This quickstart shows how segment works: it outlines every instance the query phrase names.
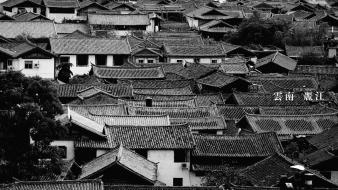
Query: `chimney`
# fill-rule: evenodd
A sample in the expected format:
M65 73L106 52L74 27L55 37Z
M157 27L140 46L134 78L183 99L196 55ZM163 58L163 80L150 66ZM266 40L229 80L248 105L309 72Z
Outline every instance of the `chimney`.
M146 99L146 107L152 107L152 102L153 104L152 98L148 97Z

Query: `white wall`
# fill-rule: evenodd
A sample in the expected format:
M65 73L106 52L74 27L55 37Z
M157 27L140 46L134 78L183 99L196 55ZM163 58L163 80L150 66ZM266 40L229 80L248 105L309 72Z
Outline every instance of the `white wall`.
M331 171L331 179L334 183L338 184L338 171Z
M73 153L75 152L74 147L74 141L64 140L54 140L56 141L52 141L50 145L53 146L66 146L67 150L67 156L65 160L69 160L74 159L75 154Z
M69 57L69 62L72 63L71 71L73 72L73 76L75 75L79 75L88 74L91 69L91 64L96 64L95 55L88 55L88 65L86 66L78 66L76 65L77 59L76 55L61 55L61 57ZM113 55L107 55L107 66L113 66L114 64Z
M139 60L143 60L143 63L149 63L149 60L153 60L152 64L153 63L157 63L157 59L155 58L136 58L135 61L137 63L139 63Z
M20 71L26 76L31 77L35 76L39 76L42 78L54 79L54 69L55 67L54 58L48 59L24 59L20 58L18 59L14 59L13 62L13 69L16 71ZM33 68L31 69L25 69L25 61L33 61ZM35 62L39 64L39 67L37 68L34 67Z
M194 59L192 58L169 58L168 62L171 63L177 63L177 60L183 60L183 63L188 62L193 63L194 61Z
M96 157L98 157L106 153L107 151L108 150L98 149L97 149L96 153Z
M46 8L46 17L50 19L55 21L56 22L61 23L65 18L71 20L76 20L78 18L77 15L77 10L75 9L74 13L50 13L50 8Z
M114 64L113 55L108 55L107 58L107 66L114 66Z
M172 186L173 184L173 178L183 178L183 186L190 186L191 184L190 178L189 175L189 169L190 162L186 162L188 167L189 168L182 168L182 163L175 163L174 160L174 151L172 150L149 150L148 153L147 159L156 163L158 163L158 180L164 183L168 186Z
M13 7L11 12L5 11L4 11L7 15L12 16L18 13L19 12L19 8L17 7ZM29 12L33 12L34 14L33 8L31 7L24 7L26 11ZM37 7L36 10L37 11L34 13L41 14L41 8ZM19 7L22 8L23 8L23 7Z
M217 60L217 63L221 63L222 62L222 58L200 58L200 63L205 64L211 64L212 62L212 60Z
M198 22L199 21L189 17L186 17L186 19L188 23L190 28L198 28L199 27Z
M183 64L184 62L188 62L193 63L195 59L199 59L199 63L204 64L211 64L212 62L212 60L217 60L217 63L222 63L222 58L201 58L195 57L197 58L192 57L188 58L190 57L185 58L175 57L171 57L170 59L169 57L169 62L172 63L177 63L177 60L183 60Z
M334 48L329 48L328 53L328 58L334 58L332 57L336 56L336 51L338 51Z

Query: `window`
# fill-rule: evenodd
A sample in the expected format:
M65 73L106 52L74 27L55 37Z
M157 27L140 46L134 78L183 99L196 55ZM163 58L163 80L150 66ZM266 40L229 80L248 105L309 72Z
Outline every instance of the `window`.
M65 146L58 146L58 153L59 153L61 158L66 159L67 157L67 147Z
M12 66L13 64L13 60L12 59L8 59L7 62L7 66Z
M174 162L186 162L186 151L184 150L174 150Z
M194 61L195 63L199 63L200 61L200 59L199 58L195 58Z
M153 59L149 59L148 62L149 63L154 63L154 60Z
M61 56L60 58L60 62L63 63L69 63L70 57L68 56Z
M88 66L88 55L77 55L77 66Z
M48 12L53 13L75 13L75 9L73 8L50 8L50 11Z
M215 59L211 60L211 63L217 63L217 61L218 60Z
M142 59L138 59L137 62L140 63L144 63L144 60Z
M33 61L26 61L24 62L25 66L25 69L32 69L33 67Z
M176 60L177 63L183 63L183 60Z
M23 7L19 7L18 9L18 13L21 13L26 12L26 9Z
M183 178L173 178L173 186L183 186Z
M137 149L134 151L145 158L147 158L148 154L148 151L143 149Z
M105 66L107 62L107 56L105 55L96 55L95 57L96 61L95 59L96 63L96 65L100 65Z
M36 13L37 13L37 8L35 7L33 7L33 12Z

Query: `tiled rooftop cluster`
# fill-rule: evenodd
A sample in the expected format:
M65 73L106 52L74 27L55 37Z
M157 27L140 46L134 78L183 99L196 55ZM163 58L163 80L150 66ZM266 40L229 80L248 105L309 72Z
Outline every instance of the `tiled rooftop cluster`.
M52 82L65 112L54 118L68 129L64 137L52 140L51 146L67 147L61 174L52 177L59 181L18 181L0 186L0 190L51 189L92 190L154 190L283 189L280 176L285 174L290 182L297 182L297 177L312 173L313 188L338 188L337 166L338 146L338 100L337 87L338 61L337 57L338 43L338 3L333 0L273 0L269 1L253 0L234 1L174 0L14 0L0 0L0 72L17 71L29 77L37 76ZM286 42L278 46L255 44L236 44L227 38L241 29L242 23L257 15L264 21L282 22L289 23L287 30L291 33L301 29L309 31L324 30L322 23L326 23L326 35L321 44L298 45ZM238 178L245 180L226 183L219 187L202 185L209 172L218 171L229 172L233 168ZM61 78L66 70L72 77ZM295 165L303 167L301 172L294 169ZM0 158L0 166L5 163ZM320 60L319 64L311 63Z

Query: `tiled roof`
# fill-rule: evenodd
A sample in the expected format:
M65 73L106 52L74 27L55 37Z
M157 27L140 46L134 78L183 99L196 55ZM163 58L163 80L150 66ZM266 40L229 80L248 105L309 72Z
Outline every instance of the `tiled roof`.
M247 113L253 114L255 113L259 113L259 111L258 107L242 106L238 106L221 104L217 104L217 108L219 111L220 115L221 115L227 120L233 120L237 121L244 117L246 114Z
M309 143L314 146L318 149L325 149L329 150L333 148L333 149L337 149L338 147L338 127L336 126L335 126L319 134L312 137L308 140Z
M282 146L275 133L261 133L263 134L244 136L240 136L232 137L228 136L210 135L194 135L194 139L196 143L196 147L191 154L194 156L200 156L231 157L264 157L272 155L278 152L283 152Z
M88 34L89 32L89 27L85 24L66 23L55 23L55 26L57 34L68 34L72 33L76 31L79 31L85 34Z
M292 72L294 73L307 74L314 74L329 75L327 74L334 75L338 75L338 67L329 65L297 65L296 69Z
M320 46L295 46L285 45L286 54L290 57L302 57L304 55L311 53L311 55L315 55L320 57L325 55L324 47Z
M90 114L88 117L93 120L101 124L104 124L110 126L166 126L170 125L169 117L165 115L157 116L140 116L120 115L100 115Z
M93 66L93 72L96 77L106 79L160 79L165 77L163 70L161 67L147 68L140 68L120 67L105 67Z
M174 100L170 101L168 100L164 101L160 101L152 100L152 107L194 107L198 106L196 104L195 98L191 98L193 99L185 100ZM121 103L126 103L131 106L141 107L145 107L146 105L146 101L145 99L143 100L120 100Z
M79 4L78 0L43 0L44 3L46 7L64 8L78 8L79 6Z
M208 117L204 118L200 117L201 118L171 118L170 120L171 124L181 124L188 123L191 130L225 130L226 128L226 124L223 118L224 117Z
M224 98L226 98L226 96L222 94L198 94L196 97L196 101L198 106L211 106L213 104L222 104L224 102Z
M277 52L273 54L272 54L257 60L257 62L255 66L257 68L264 66L268 64L273 63L279 66L291 71L295 69L297 64L297 62L291 58L282 54L278 52Z
M194 18L196 18L204 20L223 20L231 18L243 18L243 16L244 16L242 12L237 10L235 11L229 11L216 9L209 7L201 7L197 9L196 9L193 11L186 14L186 16Z
M233 76L228 74L226 74L220 71L218 71L205 77L201 78L196 81L200 84L201 84L218 88L222 88L230 84L238 81L242 81L248 84L250 83L245 79L240 77Z
M85 0L81 2L79 2L80 9L78 10L81 10L88 7L92 6L99 9L100 10L109 10L106 6L102 6L102 5L96 2L94 2L90 0Z
M17 21L32 21L36 19L49 20L51 20L42 15L30 12L22 12L24 13L19 13L15 15L13 15L13 18Z
M146 14L99 14L89 14L88 17L88 23L91 25L115 25L119 26L120 25L124 26L137 25L150 25L150 20L148 15Z
M27 41L23 41L25 42L16 42L0 43L0 52L4 53L13 58L17 58L29 52L31 52L34 50L36 50L42 52L47 55L54 57L55 55L48 51L47 51L32 43Z
M162 88L166 89L177 88L190 87L190 85L191 81L189 80L131 80L130 83L133 89L150 89L154 88L157 89Z
M200 26L199 25L199 30L202 31L206 32L219 33L233 32L236 31L235 27L223 21L219 20L213 20L211 21L206 23Z
M144 67L157 67L161 66L166 74L170 73L174 73L178 72L183 69L184 69L184 67L182 63L168 63L152 64L149 63L145 64L136 64L138 63L134 64L137 66Z
M301 165L295 161L280 154L276 154L265 159L253 165L248 167L241 171L240 170L240 175L246 178L252 185L257 186L274 186L278 185L281 175L286 175L289 177L293 176L297 173L299 173L299 171L289 167L292 166L297 165ZM317 183L319 184L324 182L327 187L336 187L333 183L317 172L306 168L304 172L308 172L314 174L313 180L315 185L317 181Z
M217 190L220 188L213 186L174 186L151 186L133 185L105 185L105 190Z
M302 115L317 114L334 113L338 112L338 110L324 106L320 105L312 105L308 106L291 106L275 107L277 106L271 107L260 107L259 109L259 113L265 115Z
M144 100L148 97L151 98L156 101L172 101L189 100L197 97L195 96L197 95L174 95L156 94L148 94L134 93L133 96L135 100ZM200 106L202 106L201 104Z
M216 108L214 107L197 107L191 108L181 107L177 108L173 107L129 107L129 114L132 115L169 115L170 118L190 118L209 117L213 117L218 116L218 112Z
M57 54L107 54L105 55L120 54L129 55L131 51L129 45L126 40L95 38L80 38L82 39L74 38L51 38L50 40L51 50ZM1 22L0 25L1 27Z
M7 190L60 190L64 189L71 190L104 190L104 187L102 181L97 179L92 179L94 180L76 180L68 181L70 180L60 181L20 181L9 185Z
M315 166L331 159L334 159L336 156L332 153L331 153L327 150L321 149L306 155L302 158L302 162L306 164L307 166L312 167L310 166Z
M98 157L82 166L82 170L79 179L87 179L93 176L103 174L99 172L101 172L108 167L114 164L121 165L126 168L130 171L153 183L157 180L157 164L146 159L131 150L120 145L120 146Z
M133 93L137 94L141 94L164 95L194 95L194 93L191 87L184 87L182 88L161 89L135 89L134 88Z
M186 63L186 65L183 70L175 71L174 73L184 77L184 78L189 79L198 79L214 72L215 70L215 69L205 66L201 64L195 63Z
M57 85L56 87L59 99L60 98L73 98L77 97L79 91L82 91L89 88L94 87L98 89L104 90L104 91L109 93L113 96L120 97L131 97L132 95L132 89L126 86L109 84L99 84L95 85L87 84L65 84L63 85Z
M264 89L264 91L268 93L272 93L282 91L308 91L317 90L318 88L318 83L315 77L309 76L269 76L259 75L254 77L250 77L247 79L253 83L253 84L262 85Z
M338 123L337 113L330 113L328 114L304 115L271 115L245 114L247 115L238 122L238 127L246 128L251 131L256 133L269 132L275 132L279 135L283 136L298 135L313 135L321 133L325 130L329 129ZM247 128L244 123L244 122L248 124Z
M108 126L106 127L108 137L110 138L113 146L122 143L126 147L132 149L192 149L194 145L193 137L190 131L189 125L185 124L183 125L157 126Z
M221 64L220 67L222 71L228 74L245 74L249 73L249 70L245 62L240 63L226 64Z
M165 51L167 56L172 57L172 56L185 57L225 57L225 54L221 46L216 45L214 46L171 46L165 45L164 48Z
M74 111L69 108L67 112L68 118L70 122L76 124L76 125L81 127L88 131L89 131L103 137L105 136L104 133L104 125L102 124L97 123L97 122L92 120L88 118L84 115L81 115L81 112L80 114L75 111Z
M104 94L110 96L114 98L118 98L109 93L97 88L92 86L92 87L87 88L77 92L77 95L81 100L89 98L94 96L98 94Z
M127 112L125 106L120 104L114 104L96 105L75 105L69 104L64 106L68 107L68 105L70 109L75 112L85 117L90 118L90 115L127 115Z
M33 38L45 38L56 37L57 35L54 25L55 24L51 21L36 21L32 22L8 21L0 21L0 35L7 38L15 38L23 34L27 34L29 36Z
M188 46L186 45L192 46L196 45L201 46L204 44L200 36L194 37L157 37L153 36L149 38L149 39L155 43L161 46L163 45L172 46Z
M20 4L27 2L29 2L35 5L36 6L43 7L42 2L42 0L6 0L8 1L4 1L4 2L0 4L4 7L14 7Z
M233 93L231 97L230 97L224 102L226 103L230 103L228 102L234 101L234 104L238 105L253 106L291 106L310 105L310 102L305 100L302 93L294 93L293 100L294 101L289 101L284 98L283 97L281 101L275 101L275 97L274 94L264 93Z

